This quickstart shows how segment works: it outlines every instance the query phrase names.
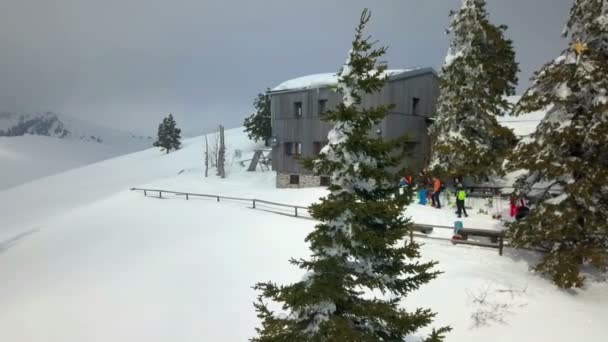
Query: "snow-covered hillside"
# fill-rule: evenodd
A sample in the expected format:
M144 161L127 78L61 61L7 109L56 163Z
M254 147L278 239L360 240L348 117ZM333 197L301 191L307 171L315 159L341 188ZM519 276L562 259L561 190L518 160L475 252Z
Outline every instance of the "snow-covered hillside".
M45 113L33 115L24 115L8 113L0 113L0 173L0 191L35 179L71 169L120 155L144 149L152 145L152 138L91 124L87 122L55 113Z
M151 140L151 136L144 136L125 131L104 127L62 114L51 112L45 112L43 113L30 114L10 113L0 113L0 136L10 137L27 135L39 135L74 140L78 140L109 144L110 145L140 144L144 141Z
M314 228L315 222L252 209L244 203L203 199L186 200L179 195L156 199L129 190L130 186L258 198L305 206L327 193L324 189L275 189L274 174L266 172L248 172L236 161L250 158L256 146L238 129L226 133L228 179L204 178L202 167L203 137L185 140L183 149L168 155L153 149L119 157L35 181L0 192L0 325L2 340L14 342L45 341L69 342L76 341L244 341L254 335L254 327L259 323L252 306L256 293L250 288L255 282L270 280L282 283L299 279L303 274L288 263L289 258L305 257L309 253L303 238ZM604 318L608 316L608 286L605 279L591 278L586 288L575 293L557 290L549 281L528 272L527 268L537 256L507 249L503 258L495 250L463 246L435 240L421 240L424 259L438 260L444 274L403 301L403 305L410 308L420 306L429 307L438 312L436 326L449 325L454 328L447 341L483 342L488 341L604 341L608 333ZM412 205L407 211L416 221L453 222L454 214L450 207L442 210ZM474 213L464 226L494 226L497 221Z

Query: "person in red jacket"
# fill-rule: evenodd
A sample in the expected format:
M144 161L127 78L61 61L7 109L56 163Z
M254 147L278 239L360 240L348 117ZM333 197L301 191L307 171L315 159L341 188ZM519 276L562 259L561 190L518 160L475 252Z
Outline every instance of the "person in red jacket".
M517 214L517 206L515 197L512 196L510 199L510 217L515 217Z
M439 197L441 192L441 182L437 177L433 177L433 185L432 204L434 208L440 209L441 205Z

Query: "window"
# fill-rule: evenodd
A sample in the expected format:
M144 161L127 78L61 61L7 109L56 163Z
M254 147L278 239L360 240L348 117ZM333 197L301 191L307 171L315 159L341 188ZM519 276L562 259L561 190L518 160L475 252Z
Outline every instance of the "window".
M418 142L414 141L408 141L404 143L404 151L409 152L411 152L415 150L418 144Z
M299 175L290 175L290 185L299 185L300 182Z
M287 155L301 155L302 153L302 144L299 142L286 142L285 145L285 151Z
M331 180L329 176L321 176L320 179L320 185L323 186L330 186Z
M318 114L319 116L323 116L324 115L326 111L327 101L326 99L323 99L318 101Z
M313 142L313 154L316 155L320 154L320 153L322 149L327 143L325 142Z
M295 102L294 105L294 116L297 118L301 118L303 115L302 102Z
M412 115L416 115L420 114L418 112L420 100L420 98L418 98L414 97L413 99L412 97Z

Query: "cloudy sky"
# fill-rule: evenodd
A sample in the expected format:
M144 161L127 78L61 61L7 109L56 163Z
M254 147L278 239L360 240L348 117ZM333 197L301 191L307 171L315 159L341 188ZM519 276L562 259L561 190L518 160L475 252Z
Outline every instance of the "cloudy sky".
M148 133L154 130L163 115L172 111L188 135L206 131L221 123L229 127L237 126L251 110L251 103L256 94L287 79L312 73L336 71L344 60L361 10L366 6L372 10L371 34L390 48L386 59L391 67L431 66L439 69L447 50L448 38L444 33L450 9L458 8L461 0L310 0L304 1L272 0L0 0L0 111L30 112L48 110L57 111L100 124ZM560 36L572 0L487 0L493 22L509 24L508 36L514 40L521 66L520 91L524 90L533 71L549 59L553 59L567 44Z

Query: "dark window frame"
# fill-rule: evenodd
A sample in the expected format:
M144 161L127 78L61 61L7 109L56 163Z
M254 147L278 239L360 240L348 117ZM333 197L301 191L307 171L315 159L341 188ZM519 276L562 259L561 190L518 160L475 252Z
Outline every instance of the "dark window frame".
M322 149L326 146L328 142L326 141L313 141L313 147L312 145L313 155L319 155Z
M286 142L284 143L285 149L285 154L288 155L293 156L297 156L302 155L302 143L300 142Z
M320 186L330 186L331 184L331 178L328 176L321 176L320 179Z
M410 152L414 151L420 143L419 141L406 141L403 146L405 151Z
M327 110L327 106L328 100L326 99L319 99L318 102L318 116L324 116Z
M292 151L292 142L285 142L284 144L285 154L287 155L291 155Z
M300 142L294 142L294 151L293 155L302 155L302 143Z
M415 115L419 115L418 110L419 112L420 102L420 98L416 97L412 97L412 115L417 116Z
M299 185L300 183L300 177L301 176L292 174L292 175L288 176L290 177L289 184L292 185Z
M303 116L303 103L300 101L296 101L293 106L294 112L294 116L297 118L302 118Z

